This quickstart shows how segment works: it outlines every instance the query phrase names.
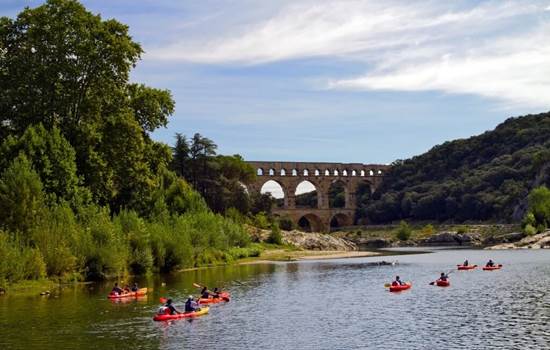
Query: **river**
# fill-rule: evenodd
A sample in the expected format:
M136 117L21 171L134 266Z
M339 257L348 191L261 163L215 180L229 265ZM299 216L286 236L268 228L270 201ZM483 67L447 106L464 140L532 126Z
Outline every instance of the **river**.
M123 302L113 302L105 299L111 285L97 284L66 288L47 297L0 296L0 349L351 349L548 349L550 345L550 251L537 250L493 251L455 249L451 250L436 250L432 253L350 259L231 266L191 271L139 280L141 286L154 287L153 293L145 298ZM192 287L192 282L202 282L210 286L222 285L232 293L232 301L212 306L208 315L191 320L179 320L168 323L152 321L152 317L159 305L159 296L169 296L178 302L197 290ZM478 265L490 259L505 265L498 271L455 271L453 267L467 258ZM413 289L399 293L390 293L382 286L397 274L413 283ZM441 271L450 271L451 287L443 288L428 285ZM366 263L381 260L399 260L399 265L372 267Z

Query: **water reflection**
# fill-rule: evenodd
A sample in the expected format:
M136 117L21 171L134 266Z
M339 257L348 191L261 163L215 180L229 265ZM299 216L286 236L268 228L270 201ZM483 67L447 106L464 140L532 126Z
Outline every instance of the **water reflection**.
M199 270L138 280L139 286L153 287L153 292L145 298L110 301L105 297L112 286L108 283L66 288L48 297L0 297L0 349L44 349L80 348L85 349L128 347L135 349L180 349L185 348L264 349L388 349L396 347L410 349L452 348L457 349L524 349L547 348L550 341L548 322L550 318L550 251L437 250L436 254L398 255L399 264L395 266L373 266L369 264L381 258L365 258L349 260L311 261L274 264L260 264ZM170 322L153 322L152 316L160 304L158 298L170 296L181 306L187 295L198 292L193 282L230 289L232 296L231 302L212 305L209 314L192 320L177 320ZM497 271L452 271L450 288L440 288L427 285L441 272L454 267L467 257L472 263L482 264L489 258L504 264L504 269ZM412 289L405 293L391 294L382 286L397 274L414 282Z

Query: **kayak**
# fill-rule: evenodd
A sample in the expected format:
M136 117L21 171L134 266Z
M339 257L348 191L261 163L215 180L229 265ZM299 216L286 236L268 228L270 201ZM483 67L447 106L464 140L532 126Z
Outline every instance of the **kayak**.
M108 295L108 298L111 299L125 298L134 297L138 297L143 296L147 294L148 288L141 288L136 292L127 292L119 294L112 292Z
M189 312L177 314L158 314L153 317L154 322L155 321L165 321L177 319L187 318L191 318L207 314L209 311L209 307L202 307L199 311Z
M392 292L397 292L401 291L406 290L412 287L412 283L411 282L407 282L403 285L399 285L393 286L393 285L389 287L389 291Z
M450 286L450 281L446 280L448 281L439 280L439 279L436 281L436 285L442 287L446 287Z
M213 304L223 302L229 302L230 300L230 294L227 292L222 292L218 294L221 297L217 298L212 297L206 298L200 298L198 302L200 303L198 304Z
M476 265L466 265L468 266L461 265L457 265L457 269L460 270L471 270L476 268L478 266Z
M482 268L483 270L488 271L497 270L502 268L502 264L498 264L500 265L490 266L485 266Z

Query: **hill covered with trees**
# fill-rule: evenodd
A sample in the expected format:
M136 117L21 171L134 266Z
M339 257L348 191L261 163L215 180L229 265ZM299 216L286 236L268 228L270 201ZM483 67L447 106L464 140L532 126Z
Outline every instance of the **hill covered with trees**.
M424 154L405 160L396 161L381 186L368 202L364 203L358 212L360 217L367 215L370 222L383 223L399 220L426 220L459 222L480 221L519 222L523 217L527 207L527 195L533 188L550 183L550 112L507 119L493 130L474 137L447 142L433 148Z

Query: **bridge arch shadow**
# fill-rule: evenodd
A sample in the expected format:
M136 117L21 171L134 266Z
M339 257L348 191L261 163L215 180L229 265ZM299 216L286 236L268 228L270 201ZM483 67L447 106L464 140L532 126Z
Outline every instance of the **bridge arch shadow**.
M305 215L304 215L299 219L297 223L300 229L306 232L322 232L323 230L323 226L321 218L314 214L310 213Z
M330 221L330 229L332 230L337 229L342 227L351 226L353 223L353 218L346 214L342 213L338 213L334 215L333 215Z

